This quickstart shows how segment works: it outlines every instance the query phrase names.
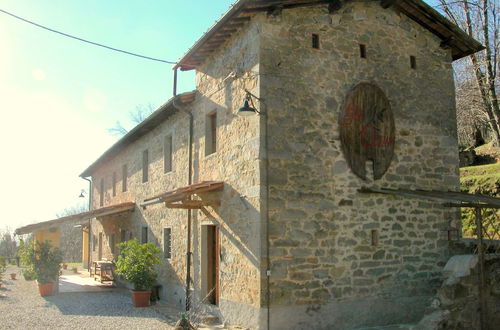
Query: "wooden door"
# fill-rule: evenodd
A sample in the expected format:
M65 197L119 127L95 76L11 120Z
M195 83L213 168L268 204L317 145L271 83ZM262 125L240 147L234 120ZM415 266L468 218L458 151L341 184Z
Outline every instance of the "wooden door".
M218 305L219 301L219 267L220 244L219 231L216 226L211 225L207 227L207 244L206 248L207 254L207 292L209 293L207 298L207 302L211 304Z
M98 259L99 261L102 260L102 256L103 240L103 236L102 232L100 232L98 238Z

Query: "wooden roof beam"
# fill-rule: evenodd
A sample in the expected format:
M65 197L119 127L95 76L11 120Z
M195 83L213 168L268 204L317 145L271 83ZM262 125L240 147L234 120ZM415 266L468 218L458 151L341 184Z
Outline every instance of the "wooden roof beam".
M381 0L380 3L380 4L383 9L386 9L394 5L397 1L398 0Z

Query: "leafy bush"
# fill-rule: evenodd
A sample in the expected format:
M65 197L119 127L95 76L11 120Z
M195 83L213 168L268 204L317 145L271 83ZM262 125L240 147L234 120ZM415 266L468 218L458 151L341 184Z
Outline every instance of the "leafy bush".
M48 242L40 243L36 242L34 248L27 251L30 263L32 263L35 276L39 284L52 283L57 279L59 274L60 264L62 261L62 254L59 248L53 246Z
M20 265L22 269L21 271L23 275L26 280L35 280L36 276L34 265L31 260L30 251L33 251L35 249L35 245L34 241L26 243L21 239L17 254L20 259Z
M161 262L159 255L162 252L152 243L139 244L136 238L119 244L118 245L121 251L116 264L116 273L123 276L126 281L133 284L135 290L150 290L156 281L157 275L154 270L155 266Z
M0 279L2 278L2 274L6 271L6 264L4 259L1 255L0 257Z

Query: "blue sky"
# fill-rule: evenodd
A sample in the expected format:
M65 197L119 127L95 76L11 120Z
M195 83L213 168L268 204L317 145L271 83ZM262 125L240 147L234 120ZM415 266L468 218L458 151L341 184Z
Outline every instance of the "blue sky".
M164 63L148 61L86 44L43 30L0 13L0 108L3 124L0 133L0 145L3 154L0 171L0 179L3 185L0 196L5 212L0 219L0 230L7 226L13 229L26 224L53 219L59 211L84 201L77 199L81 189L87 188L87 183L77 176L118 138L107 134L107 128L113 127L116 120L120 120L125 126L130 126L129 113L139 104L159 106L172 96L172 66ZM232 0L155 1L115 0L98 1L38 0L0 0L0 8L48 27L117 48L171 61L177 61L188 49L232 4ZM179 92L194 89L193 72L179 75Z

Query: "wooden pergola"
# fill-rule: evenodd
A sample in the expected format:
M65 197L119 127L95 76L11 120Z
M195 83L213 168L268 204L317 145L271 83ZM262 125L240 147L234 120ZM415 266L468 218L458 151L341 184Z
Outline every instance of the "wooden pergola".
M385 188L365 187L358 190L361 193L371 194L374 193L408 197L411 198L423 199L438 202L447 207L454 207L458 208L463 207L474 208L476 226L477 228L479 267L479 281L478 281L480 309L480 319L481 329L487 329L487 303L485 295L486 280L485 277L485 251L483 241L483 222L481 210L485 208L500 209L500 198L476 194L471 194L464 192L425 190L393 189Z
M187 209L200 209L207 206L214 207L220 206L220 200L201 200L203 199L193 200L192 195L198 195L204 193L220 191L223 190L224 182L220 181L202 181L202 182L178 188L144 200L140 205L141 207L145 208L150 205L161 203L165 203L166 208Z
M93 218L98 218L110 216L114 216L129 212L133 212L136 204L133 202L126 202L118 204L112 205L89 211L83 212L76 214L67 216L52 220L36 223L21 227L16 229L15 234L17 235L21 235L52 228L65 223L73 223L83 222L86 220Z

